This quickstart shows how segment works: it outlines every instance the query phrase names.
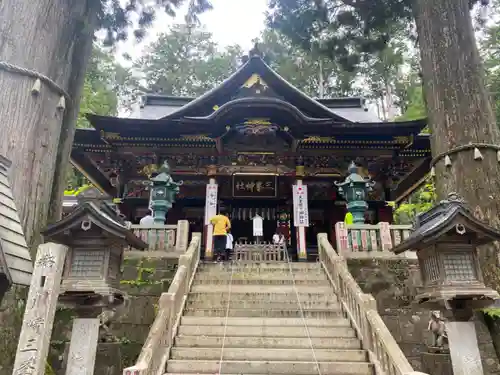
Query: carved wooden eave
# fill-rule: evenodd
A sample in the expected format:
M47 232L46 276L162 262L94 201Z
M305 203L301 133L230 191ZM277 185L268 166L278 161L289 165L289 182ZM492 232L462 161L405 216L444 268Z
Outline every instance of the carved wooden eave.
M13 196L9 179L9 171L11 163L8 159L0 155L0 271L5 274L10 283L17 285L28 286L30 285L33 267L31 258Z
M79 204L73 211L64 218L56 223L48 226L46 230L41 233L46 239L68 245L71 245L72 235L72 231L81 231L83 223L90 222L96 225L111 236L122 241L124 246L130 246L137 249L144 250L149 245L137 237L131 230L127 229L123 220L116 215L109 207L98 206L95 202L85 202Z
M250 118L255 117L255 111L258 111L260 117L271 117L277 115L286 116L290 119L286 123L293 125L305 125L309 123L322 124L331 122L333 118L329 117L318 118L307 116L292 104L283 100L275 98L267 97L255 98L257 97L250 97L232 100L226 103L212 113L207 116L187 116L180 119L181 123L187 123L214 124L221 121L235 113L238 118Z
M432 243L436 243L452 230L456 229L458 225L465 230L464 234L468 236L473 240L475 245L478 246L500 240L500 231L475 218L473 212L460 200L450 200L443 201L428 211L417 216L414 230L408 238L399 245L393 248L392 251L398 254L408 250L417 250L427 247Z

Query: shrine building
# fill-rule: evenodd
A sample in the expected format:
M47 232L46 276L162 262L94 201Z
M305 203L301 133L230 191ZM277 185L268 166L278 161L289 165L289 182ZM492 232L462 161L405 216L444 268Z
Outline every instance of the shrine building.
M355 97L327 99L316 99L309 97L286 81L268 66L257 53L247 58L241 67L217 87L197 98L176 97L160 95L145 95L138 112L130 118L88 115L94 129L77 129L71 156L71 163L103 192L113 197L121 198L120 211L135 225L147 214L150 196L148 180L165 160L170 164L173 180L182 182L180 193L167 216L167 225L182 219L190 220L190 232L204 232L208 184L216 185L217 205L226 209L232 220L232 233L236 241L253 240L251 218L258 214L263 218L263 239L269 241L279 225L289 227L290 248L315 249L317 233L329 232L333 244L335 223L344 220L346 211L344 199L338 193L334 182L344 181L350 163L355 161L360 174L376 182L368 200L367 223L392 222L392 209L386 202L402 200L420 184L429 169L430 153L429 135L420 133L426 124L424 120L405 122L382 122L365 108L364 99ZM300 231L294 228L293 185L307 186L307 225Z

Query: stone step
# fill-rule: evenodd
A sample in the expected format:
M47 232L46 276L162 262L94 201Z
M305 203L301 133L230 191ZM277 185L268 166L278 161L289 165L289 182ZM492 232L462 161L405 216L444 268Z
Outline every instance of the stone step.
M215 264L210 262L208 263L200 263L198 267L198 272L202 272L214 270L225 270L229 271L238 269L245 270L282 270L284 269L289 270L291 265L292 270L311 270L322 269L321 263L297 262L290 262L292 263L282 262L259 263L253 262L228 262L220 264Z
M326 349L315 349L313 354L312 349L283 349L261 348L253 348L249 350L245 348L231 348L225 347L221 355L221 348L185 348L173 347L171 357L172 360L193 360L197 361L206 360L220 360L222 354L223 361L286 361L290 360L295 361L321 361L364 362L368 360L366 351L362 350Z
M267 309L231 309L227 312L227 308L205 308L201 309L197 308L186 308L184 311L184 316L207 317L225 317L227 314L231 317L254 317L299 318L303 317L301 311L297 308L286 310L281 309L277 310ZM307 318L336 318L343 317L342 311L329 309L308 309L303 311L304 317Z
M271 318L249 317L201 317L183 316L181 319L181 325L208 326L223 326L227 324L229 326L255 326L260 327L269 326L273 327L284 326L288 327L293 326L302 326L307 325L307 327L351 327L350 323L346 318L328 319L318 319L286 318Z
M355 337L355 331L349 327L308 327L308 331L302 326L297 327L269 326L261 327L251 326L198 326L180 325L178 331L178 335L183 335L194 336L198 335L205 336L236 336L259 337L308 337L307 331L310 337L342 337L351 338Z
M218 299L223 300L234 299L238 300L242 299L252 301L266 301L276 302L297 301L297 293L266 293L262 292L258 293L233 293L232 289L230 294L227 292L201 293L189 293L188 298L189 301L202 301L208 299L213 300ZM319 293L298 293L298 298L302 301L310 301L333 302L338 301L337 296L332 293L327 294Z
M276 268L278 269L266 268L262 269L256 268L235 268L231 269L219 268L221 269L214 268L198 271L198 275L204 275L202 276L212 275L225 275L230 276L232 273L234 278L243 275L292 275L296 276L303 275L301 276L310 275L325 275L325 273L322 269L318 268L312 269L291 269L291 273L289 268Z
M361 343L359 339L355 338L312 338L302 337L298 338L288 337L284 338L274 337L237 337L231 336L227 337L205 336L177 336L175 339L175 347L210 347L221 348L224 341L224 348L244 348L248 349L253 348L283 348L310 349L311 343L315 349L361 349Z
M303 279L305 280L279 279L233 279L231 285L235 286L242 285L257 285L261 286L274 285L287 285L291 286L295 285L318 286L330 286L329 281L325 279L323 280L311 280ZM195 285L219 285L229 287L229 279L225 280L221 279L201 279L197 278L193 281Z
M167 363L167 373L172 374L250 374L278 374L282 375L286 374L295 375L318 375L318 373L333 375L374 375L374 370L372 364L361 362L321 362L317 363L313 361L307 362L277 361L222 361L222 365L217 361L169 360Z
M318 285L310 286L306 284L304 285L231 285L231 294L262 293L284 294L299 293L316 293L333 294L333 288L329 285ZM224 284L205 284L193 284L191 290L194 293L215 293L228 292L229 288L228 283Z
M245 309L268 309L277 310L284 309L282 310L299 309L306 310L310 308L317 309L325 309L340 310L340 304L335 301L328 302L326 301L300 301L300 306L298 300L286 301L264 301L240 300L232 299L229 301L216 299L212 300L207 298L206 300L194 301L187 300L186 308L196 308L200 309L213 308L226 308Z
M235 273L232 275L229 273L197 273L195 276L195 281L222 281L227 283L232 279L233 282L242 281L262 281L260 282L269 281L308 281L306 282L315 281L328 281L326 274L322 273L300 273L292 275L288 272L280 273Z

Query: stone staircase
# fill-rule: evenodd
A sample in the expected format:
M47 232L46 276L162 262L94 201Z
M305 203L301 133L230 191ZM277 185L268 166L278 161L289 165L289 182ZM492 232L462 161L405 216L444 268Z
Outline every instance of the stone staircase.
M200 263L201 234L195 233L187 251L179 260L179 266L168 292L160 297L157 315L135 365L124 369L123 375L215 374L374 375L427 375L414 371L379 315L373 297L363 292L348 270L346 260L338 255L324 234L318 234L319 263L292 263L270 260L276 258L274 253L263 262L247 261L222 265Z
M232 265L202 264L199 268L187 298L186 305L167 365L167 374L310 374L373 375L373 367L368 361L368 356L350 323L343 314L337 298L329 284L326 274L319 263L259 263L237 264Z

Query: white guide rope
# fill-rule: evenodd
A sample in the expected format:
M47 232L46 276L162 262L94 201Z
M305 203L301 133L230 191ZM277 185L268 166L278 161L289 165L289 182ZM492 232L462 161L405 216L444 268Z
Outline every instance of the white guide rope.
M293 287L295 292L300 311L302 321L307 335L312 352L314 361L319 375L322 375L322 373L319 365L310 333L305 316L303 308L298 291L293 273L293 271L287 248L285 246L285 257L289 267L289 272L292 278Z
M221 352L219 364L219 369L218 374L221 375L224 348L225 346L225 341L227 330L227 326L229 314L231 299L232 282L233 278L234 269L233 265L233 261L230 262L231 266L231 273L229 282L228 293L228 298L224 325L223 338L221 348Z

